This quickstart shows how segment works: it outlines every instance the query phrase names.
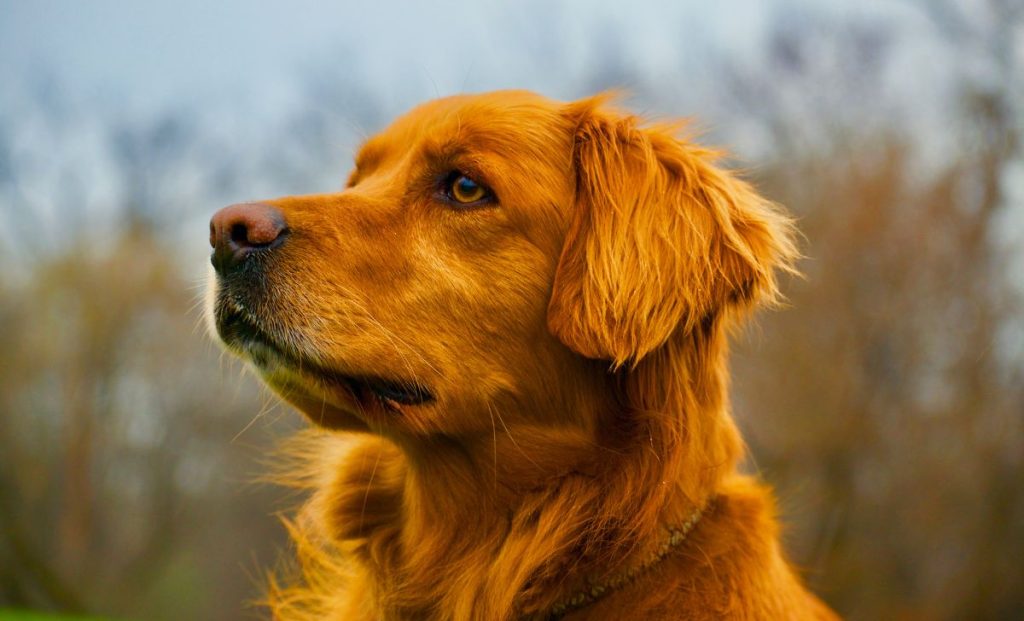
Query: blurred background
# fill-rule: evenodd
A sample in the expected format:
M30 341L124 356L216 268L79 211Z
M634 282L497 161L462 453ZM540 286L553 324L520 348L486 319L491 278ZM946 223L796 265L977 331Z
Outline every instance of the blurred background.
M233 201L340 189L359 141L425 98L465 91L521 86L566 100L611 87L628 88L630 108L651 116L693 116L707 143L725 145L764 193L796 213L805 237L804 279L786 282L790 308L762 316L739 340L733 359L735 410L752 452L748 465L777 487L790 555L824 599L850 619L1024 619L1024 2L1007 0L549 2L317 3L46 1L0 1L0 608L45 610L141 621L257 619L264 573L288 547L275 515L297 500L260 480L276 442L303 424L209 341L197 305L207 267L207 221L214 210Z

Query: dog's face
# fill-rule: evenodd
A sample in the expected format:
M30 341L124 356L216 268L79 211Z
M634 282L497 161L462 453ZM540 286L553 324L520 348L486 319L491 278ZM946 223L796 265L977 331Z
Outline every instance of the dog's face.
M524 385L524 380L549 376L554 340L545 327L547 300L573 200L572 127L553 104L532 95L507 93L493 97L457 97L423 104L361 147L345 191L335 194L286 198L267 202L278 210L287 227L284 241L211 278L213 313L218 333L230 348L252 361L267 382L316 422L331 427L406 427L415 431L469 432L492 425L486 414L489 405L507 416L513 401L540 409L537 386ZM452 413L484 412L484 421Z
M772 266L791 252L783 221L742 183L711 167L710 154L682 143L663 130L643 129L632 119L604 109L601 99L565 104L518 91L440 99L415 109L361 147L346 190L335 194L286 198L223 209L210 225L216 270L210 281L210 317L227 347L252 362L267 383L319 425L397 433L460 435L492 431L496 416L506 423L594 425L594 421L577 419L581 398L607 398L607 367L633 363L705 317L774 289Z

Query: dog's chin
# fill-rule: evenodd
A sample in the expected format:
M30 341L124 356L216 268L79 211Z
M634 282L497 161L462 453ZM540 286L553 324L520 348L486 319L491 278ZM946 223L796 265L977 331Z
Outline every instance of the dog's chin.
M266 384L285 400L302 412L312 423L325 428L355 431L367 431L377 428L402 415L404 408L428 405L434 401L434 395L426 388L414 383L389 379L376 375L343 373L329 368L312 357L284 344L285 340L265 329L228 301L221 299L215 301L210 311L214 331L229 350L252 364Z
M288 367L258 364L254 360L253 364L266 384L283 399L305 415L308 420L320 427L328 429L346 431L371 431L373 408L364 407L356 395L346 393L344 389L336 389L321 384L317 379L296 373Z

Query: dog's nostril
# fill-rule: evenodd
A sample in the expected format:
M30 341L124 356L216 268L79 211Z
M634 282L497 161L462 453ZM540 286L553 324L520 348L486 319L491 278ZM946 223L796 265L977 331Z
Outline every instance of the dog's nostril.
M248 231L245 223L236 223L231 227L230 236L231 241L240 246L249 246Z

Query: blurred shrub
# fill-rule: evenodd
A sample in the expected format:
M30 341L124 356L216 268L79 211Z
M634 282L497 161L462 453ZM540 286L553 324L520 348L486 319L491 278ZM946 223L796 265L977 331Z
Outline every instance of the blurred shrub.
M260 596L259 568L272 564L274 546L282 537L270 514L275 504L265 491L248 485L259 471L258 459L271 443L267 425L239 434L254 417L271 410L264 389L218 362L220 356L199 323L194 285L183 281L168 244L143 225L121 231L101 245L79 244L32 266L31 278L18 284L0 281L0 418L0 523L6 536L0 539L0 602L125 614L147 619L232 618L243 601Z
M871 141L870 151L852 148L820 157L791 159L762 174L772 193L798 213L807 239L806 280L790 283L790 309L763 317L735 358L737 408L758 469L779 487L794 554L830 602L855 619L906 618L911 619L1010 618L1020 609L1024 567L1012 559L1024 558L1024 416L1024 375L1020 355L999 337L1024 315L1005 271L1006 256L991 245L989 231L1000 215L996 205L971 205L961 197L976 181L976 161L963 161L925 181L917 179L906 147L883 136Z
M31 611L11 610L0 610L0 621L105 621L97 617L90 617L57 615L45 614Z

